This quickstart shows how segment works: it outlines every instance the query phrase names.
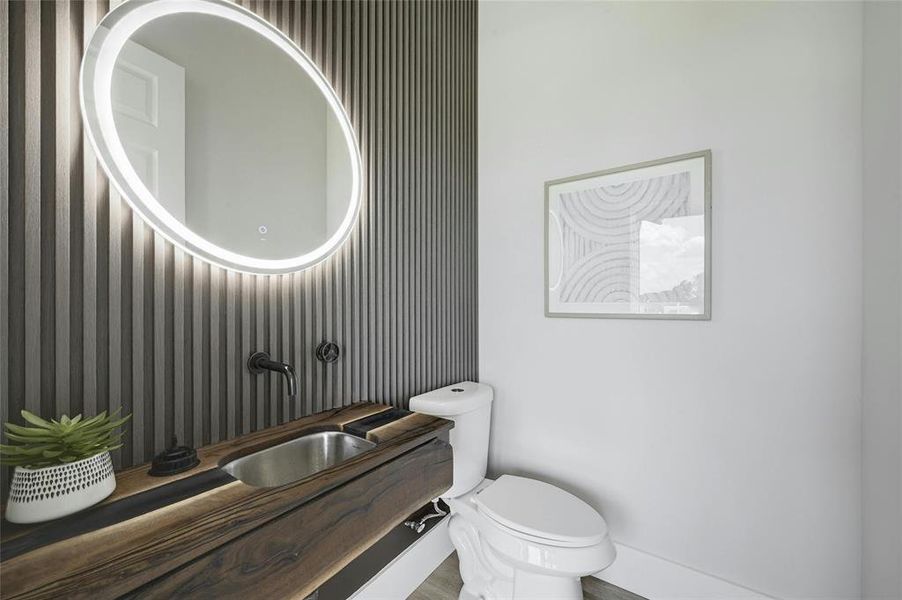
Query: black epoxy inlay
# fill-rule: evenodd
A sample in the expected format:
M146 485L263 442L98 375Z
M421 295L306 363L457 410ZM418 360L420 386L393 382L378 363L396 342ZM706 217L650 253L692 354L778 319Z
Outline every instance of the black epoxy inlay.
M0 562L11 559L44 546L98 530L167 506L237 480L217 467L209 470L123 499L109 504L97 506L60 519L37 525L35 530L3 543L0 547ZM3 521L3 528L17 526Z
M367 432L404 417L411 414L411 411L397 408L392 409L353 421L343 426L344 431L351 434L359 437L366 438Z

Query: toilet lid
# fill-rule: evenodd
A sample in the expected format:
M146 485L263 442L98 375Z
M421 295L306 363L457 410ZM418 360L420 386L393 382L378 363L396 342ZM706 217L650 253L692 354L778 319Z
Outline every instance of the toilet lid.
M550 545L589 546L601 542L607 534L607 526L601 515L585 502L573 495L548 483L526 478L503 474L497 481L475 495L475 501L480 511L488 517L509 529L545 541Z

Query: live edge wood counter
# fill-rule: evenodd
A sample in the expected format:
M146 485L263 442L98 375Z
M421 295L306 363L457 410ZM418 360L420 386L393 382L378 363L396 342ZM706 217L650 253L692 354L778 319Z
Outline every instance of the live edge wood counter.
M446 437L451 421L413 413L366 434L377 446L336 466L289 485L271 488L250 487L236 480L108 526L36 548L0 562L0 597L5 598L226 598L304 598L420 506L447 490L452 484L452 454ZM185 474L161 478L147 476L147 464L117 474L117 489L105 504L119 502L182 479L211 471L231 460L303 435L320 431L340 431L348 423L392 408L384 405L366 403L335 409L197 450L201 465ZM5 524L4 541L34 534L38 528L16 529Z

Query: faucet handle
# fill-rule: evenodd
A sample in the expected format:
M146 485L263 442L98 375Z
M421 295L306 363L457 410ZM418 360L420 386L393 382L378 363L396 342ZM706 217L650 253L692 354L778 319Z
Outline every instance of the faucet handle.
M337 343L329 341L322 341L315 350L315 357L320 361L328 364L333 363L339 359L341 355L341 348Z

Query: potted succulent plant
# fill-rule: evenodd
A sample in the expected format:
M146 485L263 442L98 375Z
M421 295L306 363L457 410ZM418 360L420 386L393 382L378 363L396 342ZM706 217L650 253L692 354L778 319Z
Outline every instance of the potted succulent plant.
M121 432L116 431L130 417L119 418L119 410L109 416L105 411L89 419L83 419L81 415L71 418L64 415L58 420L47 421L23 409L20 414L30 426L21 426L7 421L5 434L10 444L0 444L0 464L15 467L5 514L6 520L16 523L33 523L62 517L96 504L111 494L116 486L110 451L120 447Z

